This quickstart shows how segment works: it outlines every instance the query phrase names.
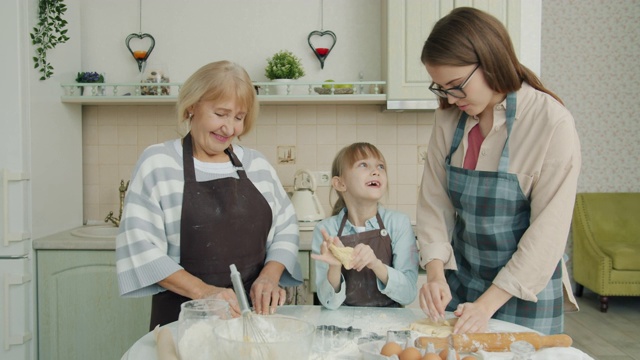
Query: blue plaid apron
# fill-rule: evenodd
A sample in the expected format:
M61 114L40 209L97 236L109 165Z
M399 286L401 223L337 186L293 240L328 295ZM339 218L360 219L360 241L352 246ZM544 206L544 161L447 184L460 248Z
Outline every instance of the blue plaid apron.
M456 218L452 244L458 269L445 271L447 279L453 298L446 309L453 312L460 303L475 301L487 290L498 273L512 257L522 236L529 226L530 214L531 210L529 200L522 191L516 175L508 173L509 159L509 138L515 118L516 104L516 93L510 93L507 97L507 110L506 114L507 136L500 160L498 172L470 170L451 166L451 157L458 147L463 137L466 121L468 115L463 112L459 120L450 151L445 161L446 165L449 196L456 211ZM538 302L527 301L513 297L494 314L494 318L525 326L547 334L563 333L563 299L561 262L559 262L549 283L537 296Z

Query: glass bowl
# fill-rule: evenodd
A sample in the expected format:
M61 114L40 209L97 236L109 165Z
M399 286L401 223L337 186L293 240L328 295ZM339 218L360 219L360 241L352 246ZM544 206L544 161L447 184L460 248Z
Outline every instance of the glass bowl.
M213 329L223 321L232 318L229 309L229 305L225 300L217 299L200 299L185 302L181 304L181 309L178 321L178 331L176 347L181 360L207 360L216 358L217 351Z
M252 314L245 319L241 317L225 321L214 328L218 353L216 359L307 359L310 354L316 328L313 324L296 318L279 315L263 315ZM252 327L246 339L242 330L245 325ZM255 335L258 330L264 337L264 342L257 342L259 336Z

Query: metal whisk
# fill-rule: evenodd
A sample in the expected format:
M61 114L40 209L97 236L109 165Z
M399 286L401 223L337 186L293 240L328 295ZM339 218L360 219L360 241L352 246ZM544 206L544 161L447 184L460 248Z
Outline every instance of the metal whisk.
M231 275L231 279L236 296L240 307L243 320L243 341L249 343L257 343L258 345L251 350L251 356L259 359L268 358L267 338L256 322L257 319L255 318L250 309L243 285L241 277L234 263L230 265Z

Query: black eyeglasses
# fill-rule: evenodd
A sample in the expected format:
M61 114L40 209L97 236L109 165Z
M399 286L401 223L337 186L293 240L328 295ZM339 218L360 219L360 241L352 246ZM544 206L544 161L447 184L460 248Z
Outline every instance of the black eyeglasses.
M453 97L461 99L467 96L463 89L471 79L473 75L480 66L479 63L464 81L460 85L447 89L443 89L434 83L429 86L429 90L439 97L445 98L449 95Z

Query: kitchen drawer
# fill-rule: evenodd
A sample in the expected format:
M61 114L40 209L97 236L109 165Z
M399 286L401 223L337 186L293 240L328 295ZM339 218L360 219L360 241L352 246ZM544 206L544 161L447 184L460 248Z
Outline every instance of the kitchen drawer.
M299 250L298 256L300 264L302 271L303 278L309 287L309 291L313 293L316 292L315 275L315 260L310 257L311 251L305 251Z
M310 279L309 274L310 276L310 251L299 251L298 254L298 260L301 267L303 279L308 280Z
M314 259L310 259L310 290L312 293L316 293L317 291L315 280L316 275L315 272L315 261Z
M303 280L303 284L292 288L287 289L289 298L287 302L291 304L304 305L308 305L313 304L313 295L310 290L310 251L299 250L298 255L298 259L301 269Z

